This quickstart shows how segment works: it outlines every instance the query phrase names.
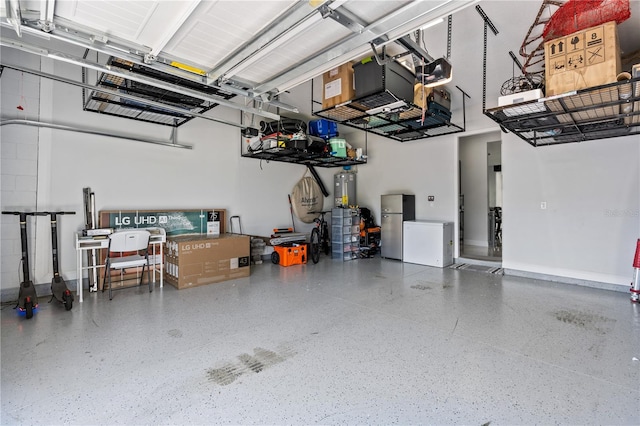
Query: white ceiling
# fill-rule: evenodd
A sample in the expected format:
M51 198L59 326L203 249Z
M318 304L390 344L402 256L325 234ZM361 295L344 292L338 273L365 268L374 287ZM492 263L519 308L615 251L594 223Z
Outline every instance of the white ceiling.
M7 5L20 7L23 20L21 39L15 33L7 30L13 26L3 18L3 47L15 40L12 46L32 52L34 48L52 49L42 34L53 40L64 41L174 73L192 80L210 85L241 87L252 97L267 100L273 95L310 79L340 64L371 52L370 41L385 36L392 40L407 35L429 22L474 5L478 0L311 0L307 1L275 0L8 0ZM496 22L503 34L513 34L514 43L519 46L527 29L534 21L542 0L482 1L481 6L491 11L490 18ZM624 26L630 29L620 33L622 49L637 48L640 20L640 1L632 0L632 21ZM514 9L528 12L514 18ZM3 1L2 17L8 16ZM44 26L49 32L43 34L43 23L52 24Z
M370 52L369 42L384 35L392 40L406 35L433 19L444 17L473 4L478 0L430 0L426 1L390 0L386 1L332 0L321 1L263 0L130 0L126 1L110 0L12 0L8 3L20 4L23 21L22 34L32 34L41 30L45 9L54 2L51 35L85 42L88 47L98 47L117 56L124 48L130 55L125 60L135 56L151 65L172 63L190 71L199 78L204 74L207 84L235 81L258 95L281 92L340 64Z

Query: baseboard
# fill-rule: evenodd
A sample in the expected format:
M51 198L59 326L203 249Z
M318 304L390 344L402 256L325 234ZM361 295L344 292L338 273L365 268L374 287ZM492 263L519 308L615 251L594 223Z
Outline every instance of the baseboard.
M465 239L464 242L463 246L467 245L469 246L473 246L486 248L490 247L487 240L473 240Z
M500 267L502 263L499 261L484 260L480 259L467 258L463 256L454 259L455 264L456 263L462 263L478 265L485 266L489 266Z
M607 283L567 277L558 276L533 272L510 269L504 269L504 276L514 276L526 278L536 279L573 285L595 288L600 289L621 292L629 292L629 287L617 284Z
M9 302L17 303L19 292L19 288L0 289L0 302L3 303L11 303ZM42 284L36 284L34 285L36 292L36 294L39 299L39 303L43 302L46 297L47 300L52 296L51 287L51 283L44 283ZM77 286L76 284L76 280L65 280L65 283L70 290L75 294ZM88 287L84 288L88 291Z

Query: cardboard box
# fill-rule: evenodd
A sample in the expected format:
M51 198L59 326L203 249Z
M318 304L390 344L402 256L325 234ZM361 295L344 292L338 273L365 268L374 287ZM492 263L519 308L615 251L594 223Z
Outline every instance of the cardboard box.
M545 42L544 46L545 54L545 63L546 97L595 86L616 82L617 75L621 72L621 61L619 44L617 32L617 26L615 22L609 22L604 24L571 34L567 36Z
M164 228L167 236L187 234L202 234L217 235L225 233L226 210L222 209L159 209L155 210L105 210L99 212L99 227L116 229L125 228L135 228L158 227Z
M427 109L430 102L434 102L449 110L451 107L451 93L443 87L426 87L421 83L416 83L414 86L414 95L413 104L423 109Z
M137 228L160 227L165 230L167 237L186 234L200 234L214 236L225 232L226 209L161 209L157 210L105 210L99 212L99 227L116 229L125 228ZM127 269L124 274L111 275L115 281L111 282L114 287L125 287L136 284L137 271ZM99 254L99 262L103 265L106 257L106 249ZM103 278L100 274L98 282L99 289L103 288ZM152 265L159 263L159 252L156 259L150 259ZM152 256L152 249L148 253ZM146 277L142 282L146 283Z
M351 63L345 63L323 74L323 94L322 109L326 109L353 99L355 95L354 71Z
M427 103L430 95L432 91L432 87L424 87L424 85L420 83L416 83L414 86L414 97L413 104L423 109L427 109Z
M189 288L249 276L250 272L250 239L249 235L229 234L221 234L218 238L205 235L169 237L167 244L167 251L165 273L165 278L168 283L179 289Z

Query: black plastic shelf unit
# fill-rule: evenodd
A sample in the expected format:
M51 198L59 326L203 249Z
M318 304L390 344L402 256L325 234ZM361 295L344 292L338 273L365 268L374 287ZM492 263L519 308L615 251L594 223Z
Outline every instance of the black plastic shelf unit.
M487 109L484 113L500 125L505 130L513 133L535 147L585 141L640 134L640 76L630 80L589 88L528 102Z
M410 103L406 103L402 106L396 108L384 109L384 105L391 105L399 100L387 90L379 93L358 98L330 108L315 112L314 115L354 128L392 139L401 142L405 142L464 131L466 127L455 124L450 121L450 116L439 111L423 111L420 107ZM464 99L467 95L459 88L462 93L464 117ZM372 114L370 112L376 108L382 110Z

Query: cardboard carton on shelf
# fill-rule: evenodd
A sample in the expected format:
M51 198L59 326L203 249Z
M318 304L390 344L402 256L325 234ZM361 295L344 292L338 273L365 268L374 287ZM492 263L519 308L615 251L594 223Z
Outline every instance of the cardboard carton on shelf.
M421 108L427 109L430 103L434 102L449 110L451 109L451 93L444 87L426 87L421 83L416 83L414 86L414 93L413 104Z
M326 109L346 102L354 98L355 94L354 69L351 63L346 63L328 71L323 74L323 92L322 109Z
M545 73L546 97L616 82L617 76L621 70L621 57L616 22L612 21L604 24L571 34L567 36L548 41L544 43L545 59Z

